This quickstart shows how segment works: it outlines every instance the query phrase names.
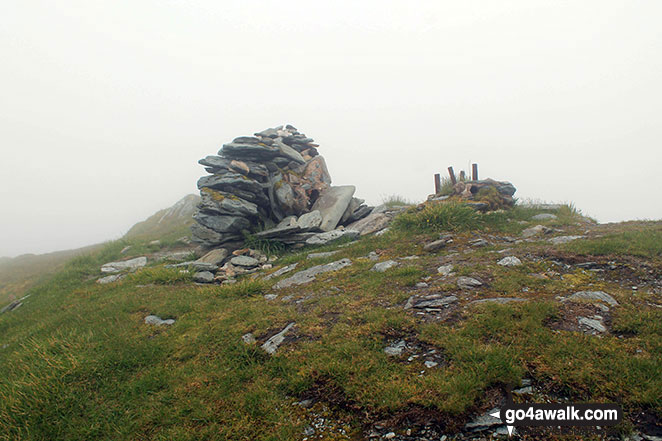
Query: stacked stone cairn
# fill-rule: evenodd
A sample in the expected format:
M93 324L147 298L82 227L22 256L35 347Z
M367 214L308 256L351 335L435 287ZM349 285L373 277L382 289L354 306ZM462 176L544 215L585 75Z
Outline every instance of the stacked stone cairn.
M276 241L288 246L297 246L323 244L345 237L356 238L362 231L349 228L373 212L362 199L354 198L355 186L333 186L324 158L318 152L319 145L290 125L263 130L251 136L241 136L222 146L217 155L199 160L209 174L200 178L197 184L201 195L201 201L194 216L196 223L192 226L193 240L206 249L223 248L230 252L241 250L248 235L257 240Z

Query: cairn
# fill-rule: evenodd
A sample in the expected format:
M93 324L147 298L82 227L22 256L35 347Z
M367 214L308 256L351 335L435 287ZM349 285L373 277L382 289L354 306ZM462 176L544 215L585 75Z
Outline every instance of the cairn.
M324 158L318 152L319 145L291 125L267 129L250 136L241 136L222 146L217 155L204 157L199 162L209 174L200 178L197 184L201 195L201 201L194 216L196 223L192 226L193 240L207 248L213 248L222 245L226 248L240 248L247 234L262 239L275 240L287 245L324 243L325 238L335 239L351 232L343 228L369 215L373 209L364 204L363 200L354 197L355 186L333 186Z

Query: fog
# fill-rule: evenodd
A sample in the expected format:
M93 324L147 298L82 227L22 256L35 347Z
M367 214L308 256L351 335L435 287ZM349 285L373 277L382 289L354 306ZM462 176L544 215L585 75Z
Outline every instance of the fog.
M433 191L433 174L453 165L458 171L477 161L481 176L512 181L519 197L558 202L569 201L600 222L661 218L662 52L662 1L647 1L345 1L323 2L299 1L42 1L5 1L0 8L0 198L0 256L53 251L119 238L130 226L192 192L205 169L196 162L236 137L289 122L319 142L335 184L355 184L358 196L373 204L394 193L419 202Z

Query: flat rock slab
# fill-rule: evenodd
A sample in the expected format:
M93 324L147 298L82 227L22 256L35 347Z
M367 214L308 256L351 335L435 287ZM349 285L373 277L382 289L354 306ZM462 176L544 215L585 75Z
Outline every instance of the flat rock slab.
M487 430L499 426L503 425L502 420L491 415L492 414L499 411L499 408L494 408L486 413L474 419L465 425L465 429L475 432L480 431Z
M197 263L207 263L216 266L220 266L229 254L228 250L224 248L219 248L210 251L206 254L195 261Z
M421 301L414 303L413 308L420 309L439 308L444 307L450 304L458 301L458 297L450 295L445 297L432 299L424 299Z
M384 348L384 351L387 355L392 356L399 356L402 354L406 347L406 342L403 340L400 341L394 344L388 346Z
M583 291L572 294L567 300L574 301L578 300L597 301L606 303L612 306L618 306L618 302L610 295L602 291Z
M271 355L273 355L281 344L282 344L287 334L294 326L296 322L291 322L282 330L267 340L261 347L264 351Z
M241 255L240 256L236 256L231 259L230 262L233 265L249 268L255 267L259 265L259 261L253 257Z
M352 264L351 259L345 258L340 260L322 265L318 265L299 272L288 278L282 280L275 284L273 288L278 289L310 283L315 279L317 275L327 272L336 271L346 267Z
M264 280L269 280L273 278L275 278L292 271L293 270L298 266L298 263L294 263L281 268L274 272L264 277Z
M143 267L147 264L147 257L144 256L124 261L111 262L104 264L101 268L101 272L108 273L113 273L122 271L127 270L134 270Z
M479 287L483 285L484 284L480 281L474 278L462 276L457 279L457 286L462 289L470 289Z
M100 284L106 284L115 282L123 278L123 275L115 274L111 274L113 275L106 276L99 279L96 282Z
M437 272L443 276L447 276L451 274L453 270L453 265L451 264L445 264L447 265L443 265L437 268Z
M380 272L384 272L399 265L397 261L391 260L387 260L387 261L376 263L371 269L371 271Z
M471 304L479 304L492 303L503 304L515 302L526 302L527 300L528 299L520 298L488 298L484 299L476 300L470 303Z
M584 238L584 236L558 236L560 237L556 237L549 239L549 242L555 245L565 244L575 240Z
M159 317L155 315L150 315L146 317L145 316L144 322L147 324L159 326L164 325L170 325L174 324L175 320L173 319L168 319L164 320Z
M445 239L441 239L434 241L427 244L423 247L423 250L429 252L433 252L441 249L445 247L446 247L448 241Z
M383 212L373 212L372 213L360 220L348 225L348 228L354 230L359 231L360 235L362 236L383 231L389 224L392 218Z
M322 216L322 221L319 227L322 231L330 231L335 229L351 201L356 189L354 186L337 186L335 187L330 187L324 191L313 205L312 210L318 210Z
M307 255L307 259L316 259L329 257L334 255L338 253L339 251L337 250L335 251L323 252L315 253L311 253Z
M579 325L599 333L603 333L607 331L607 329L603 324L602 320L593 318L579 317L578 320Z
M358 238L360 233L358 231L349 229L337 229L339 230L334 230L316 234L305 240L306 245L324 245L329 244L342 239L348 239L353 240Z
M552 233L554 230L550 228L546 227L542 225L537 225L526 229L522 231L522 237L527 238L533 237L539 235Z
M517 257L513 256L507 256L497 262L498 265L505 266L509 267L522 265L522 262Z
M300 216L296 221L296 226L298 226L301 231L308 231L318 229L322 223L322 216L319 210L314 210Z

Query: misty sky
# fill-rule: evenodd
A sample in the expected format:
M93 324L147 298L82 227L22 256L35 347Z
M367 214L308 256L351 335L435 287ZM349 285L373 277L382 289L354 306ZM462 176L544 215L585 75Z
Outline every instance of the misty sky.
M253 1L143 1L3 1L0 7L0 199L0 256L44 252L82 246L120 237L134 223L196 191L195 183L204 172L197 159L217 152L224 141L288 122L319 142L335 184L356 184L358 195L374 205L393 193L421 202L433 189L433 174L449 167L468 170L470 162L479 162L481 176L509 180L518 188L516 197L573 203L600 222L662 217L662 151L662 1L464 1Z

